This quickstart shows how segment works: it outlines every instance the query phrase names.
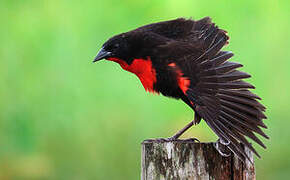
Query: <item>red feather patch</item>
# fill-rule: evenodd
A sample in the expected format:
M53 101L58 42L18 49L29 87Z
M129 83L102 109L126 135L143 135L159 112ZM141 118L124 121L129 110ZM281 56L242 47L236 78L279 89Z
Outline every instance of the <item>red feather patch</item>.
M175 69L176 69L177 77L178 84L180 88L184 93L185 94L188 89L190 84L190 80L188 78L184 77L183 78L183 74L181 70L177 67L175 63L171 63L167 65Z
M134 59L132 63L129 66L125 61L118 58L108 58L107 60L113 61L119 63L121 67L125 70L133 73L137 75L146 91L148 91L152 93L156 93L156 91L154 89L154 85L156 82L157 81L156 76L156 71L152 66L152 62L149 56L147 59Z

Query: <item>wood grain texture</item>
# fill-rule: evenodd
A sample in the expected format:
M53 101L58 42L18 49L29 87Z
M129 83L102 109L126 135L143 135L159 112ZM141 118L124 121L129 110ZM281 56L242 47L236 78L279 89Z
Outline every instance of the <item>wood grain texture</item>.
M232 155L229 157L222 157L214 147L215 143L196 143L192 141L184 141L180 140L168 142L157 140L145 140L142 144L142 152L141 179L144 180L205 180L213 179L222 180L251 180L255 179L255 171L254 166L248 159L244 164L236 157ZM253 156L251 152L246 149L247 153L253 162Z

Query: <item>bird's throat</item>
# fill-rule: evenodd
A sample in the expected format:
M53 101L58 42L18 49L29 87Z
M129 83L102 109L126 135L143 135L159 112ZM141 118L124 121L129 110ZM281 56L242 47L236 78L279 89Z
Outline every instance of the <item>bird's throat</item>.
M121 67L125 70L135 74L137 75L146 91L152 92L152 93L156 92L154 89L154 85L156 82L157 81L156 76L156 71L152 65L152 62L149 56L147 59L134 59L132 63L130 65L125 61L121 59L117 58L108 58L107 60L113 61L119 63Z

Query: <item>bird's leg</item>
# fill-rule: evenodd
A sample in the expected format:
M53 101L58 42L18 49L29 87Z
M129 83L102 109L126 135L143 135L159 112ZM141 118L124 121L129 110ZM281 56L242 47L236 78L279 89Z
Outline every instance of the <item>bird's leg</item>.
M169 138L168 139L172 140L176 140L177 139L187 130L194 124L194 121L191 121L190 123L186 125L183 129L179 130L176 134ZM199 141L197 140L199 139L194 138L191 139Z
M199 115L195 112L194 119L194 120L187 124L183 129L179 130L176 134L169 138L167 138L169 141L176 140L187 130L192 126L199 123L201 119ZM195 108L192 102L184 95L181 98L184 102L194 110ZM189 139L186 140L196 141L201 142L196 138L191 138Z
M178 138L187 130L194 124L194 121L192 121L185 126L185 127L180 130L175 134L171 137L167 138L163 138L151 139L146 140L148 141L152 141L156 140L162 142L167 142L180 140ZM184 139L180 141L196 141L201 142L196 138L190 138L188 139Z
M184 127L184 128L179 131L174 135L172 137L166 138L149 139L147 140L145 141L154 141L167 142L180 140L178 138L187 130L194 124L194 121L191 121L191 122ZM196 138L191 138L182 140L180 141L196 141L201 142Z
M192 125L197 124L199 123L201 119L199 115L196 113L195 112L194 118L195 119L188 124L182 129L179 131L173 136L168 139L174 140L178 139L185 131L189 129ZM198 142L200 141L196 138L190 138L194 141L198 141Z
M194 120L187 124L184 128L180 130L175 134L172 137L166 138L149 139L146 141L152 141L156 140L162 142L177 141L180 136L192 126L199 123L201 119L199 115L196 112L195 115ZM196 138L191 138L182 140L183 141L196 141L201 142Z

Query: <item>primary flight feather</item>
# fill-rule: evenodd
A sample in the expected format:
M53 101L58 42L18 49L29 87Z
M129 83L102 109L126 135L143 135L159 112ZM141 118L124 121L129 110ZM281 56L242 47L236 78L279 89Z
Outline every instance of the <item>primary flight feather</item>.
M103 59L119 63L122 68L137 75L146 91L160 93L166 96L182 100L195 111L194 120L168 140L172 140L176 139L191 126L198 123L203 119L219 138L218 142L226 146L243 161L248 158L242 145L246 146L259 157L261 157L246 138L247 137L251 139L263 147L266 148L262 141L255 135L258 134L266 138L269 138L260 128L267 128L263 121L267 117L263 114L266 108L258 101L262 98L249 91L255 87L243 80L250 77L250 75L237 69L243 66L239 63L228 61L233 55L232 52L220 50L228 43L229 38L224 30L220 29L213 23L209 17L197 21L182 18L146 25L131 31L114 36L104 43L94 62Z

